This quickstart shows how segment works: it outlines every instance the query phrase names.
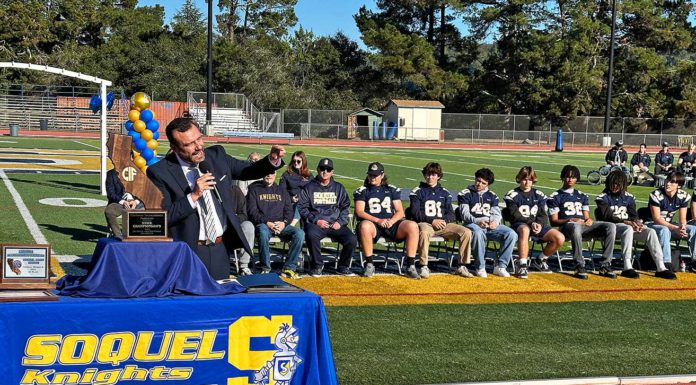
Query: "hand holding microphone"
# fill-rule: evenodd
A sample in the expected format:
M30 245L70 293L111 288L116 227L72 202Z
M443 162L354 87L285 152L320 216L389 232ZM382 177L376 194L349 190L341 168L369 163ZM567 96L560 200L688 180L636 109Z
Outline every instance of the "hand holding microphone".
M222 201L221 196L216 186L215 178L212 174L211 168L209 163L205 159L203 162L199 163L198 167L200 173L205 174L201 176L198 180L199 186L200 186L201 179L205 178L204 181L204 190L213 190L215 196L220 203Z

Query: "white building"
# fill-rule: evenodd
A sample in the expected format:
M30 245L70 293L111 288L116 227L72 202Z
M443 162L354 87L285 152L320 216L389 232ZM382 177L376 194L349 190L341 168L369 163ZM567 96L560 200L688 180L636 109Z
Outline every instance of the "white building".
M396 123L398 128L396 137L401 140L422 140L437 141L440 139L441 119L441 115L444 105L438 101L410 100L395 100L391 99L386 106L387 111L385 120L390 123Z

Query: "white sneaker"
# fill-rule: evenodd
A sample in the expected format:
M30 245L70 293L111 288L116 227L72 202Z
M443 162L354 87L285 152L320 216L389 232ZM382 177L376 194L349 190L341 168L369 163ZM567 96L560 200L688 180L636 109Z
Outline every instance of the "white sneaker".
M470 273L466 267L467 266L460 266L456 269L455 274L460 276L469 278L473 277L473 274Z
M493 274L500 277L506 278L510 277L510 275L508 271L503 267L496 266L493 271Z
M486 271L485 268L481 268L476 271L476 275L481 278L487 278L488 276Z
M426 279L430 276L430 271L428 267L427 266L423 266L422 268L421 266L420 277Z

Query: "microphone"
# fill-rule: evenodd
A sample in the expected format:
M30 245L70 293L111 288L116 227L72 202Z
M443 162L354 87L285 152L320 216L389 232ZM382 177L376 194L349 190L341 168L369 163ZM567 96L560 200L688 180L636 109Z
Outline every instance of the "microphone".
M198 164L199 171L202 173L206 173L210 172L212 174L211 170L210 165L207 160L205 160ZM213 185L213 190L215 195L219 202L222 202L221 196L218 190L216 185Z

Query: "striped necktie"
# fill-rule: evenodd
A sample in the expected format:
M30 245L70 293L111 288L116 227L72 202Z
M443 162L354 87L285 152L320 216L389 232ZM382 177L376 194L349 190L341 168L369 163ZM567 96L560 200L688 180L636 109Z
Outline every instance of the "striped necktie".
M207 243L210 244L215 243L216 238L220 235L216 232L215 219L216 215L215 207L210 190L205 190L201 198L199 198L198 203L203 209L202 215L204 220L206 239L207 237ZM198 175L200 175L200 171L196 167L191 167L192 170L195 170Z

